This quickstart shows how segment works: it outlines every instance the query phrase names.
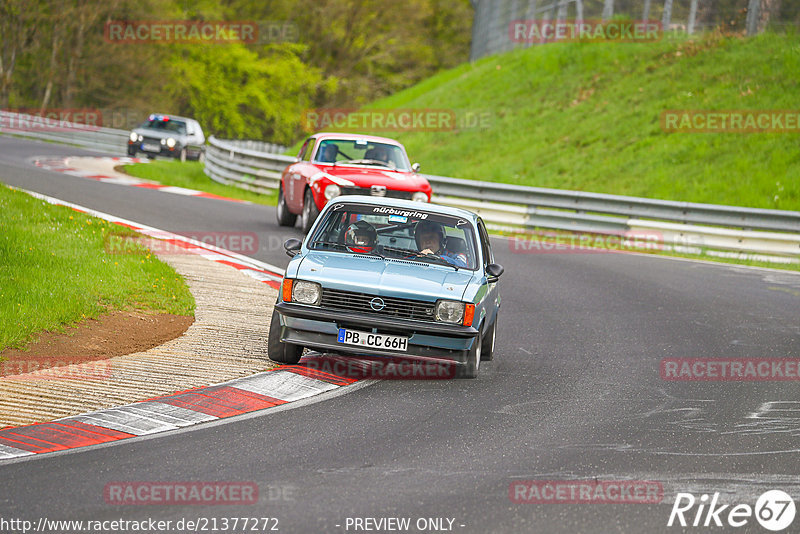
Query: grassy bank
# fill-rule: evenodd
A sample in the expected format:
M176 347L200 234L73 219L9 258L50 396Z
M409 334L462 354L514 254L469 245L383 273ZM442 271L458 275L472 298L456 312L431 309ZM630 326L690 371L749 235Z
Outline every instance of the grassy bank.
M134 308L192 316L194 309L194 300L184 281L172 268L148 253L116 254L109 252L121 247L108 246L136 234L130 230L61 206L55 206L0 184L0 329L0 348L24 346L37 332L60 329L88 317L96 317L108 310Z
M270 205L277 205L277 192L270 195L262 195L232 186L221 184L210 179L203 171L203 163L192 161L185 162L156 160L148 163L126 165L121 168L126 173L139 178L155 181L167 185L199 190L209 193L236 199L249 201L254 203Z
M469 179L676 200L800 211L800 136L796 133L666 133L659 123L664 110L797 110L800 99L800 36L765 34L749 39L708 35L691 40L668 39L651 43L560 43L536 46L488 58L441 73L409 89L371 104L367 109L392 109L425 108L454 110L459 117L481 118L483 125L444 132L382 132L404 142L413 161L422 162L423 172Z

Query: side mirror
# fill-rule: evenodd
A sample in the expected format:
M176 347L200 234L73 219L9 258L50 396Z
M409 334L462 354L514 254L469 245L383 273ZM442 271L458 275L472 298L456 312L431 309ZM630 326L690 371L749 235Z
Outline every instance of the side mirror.
M288 256L293 257L297 255L300 251L302 243L299 239L291 238L284 242L284 248Z
M413 172L418 173L421 167L420 163L414 163L411 168Z
M493 263L486 266L485 270L487 275L487 279L488 283L494 283L498 281L500 276L504 273L504 267L498 264Z

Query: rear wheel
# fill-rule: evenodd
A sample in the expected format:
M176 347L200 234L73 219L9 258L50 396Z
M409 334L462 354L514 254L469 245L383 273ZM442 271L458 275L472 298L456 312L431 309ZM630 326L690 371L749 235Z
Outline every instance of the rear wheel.
M283 187L279 186L279 194L277 206L277 218L279 226L284 226L291 227L295 225L297 217L297 215L290 212L284 196Z
M303 347L298 345L289 344L281 341L281 327L279 315L277 311L273 311L268 341L268 355L270 359L278 363L294 365L300 361L303 351Z
M495 346L497 325L497 316L490 330L487 334L484 344L481 357L482 361L490 361L493 359L493 355Z
M460 378L464 378L473 379L477 377L481 360L482 342L482 338L480 334L475 339L472 347L469 352L466 364L460 366L458 376Z
M311 192L310 188L305 191L303 208L301 220L301 229L303 233L308 233L319 214L319 210L314 201L312 192Z

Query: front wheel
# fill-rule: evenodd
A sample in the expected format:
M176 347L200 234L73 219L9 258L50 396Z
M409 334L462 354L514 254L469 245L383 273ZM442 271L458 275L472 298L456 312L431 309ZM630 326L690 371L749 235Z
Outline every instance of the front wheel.
M303 347L298 345L289 344L281 341L281 327L279 315L277 311L273 311L268 340L268 357L272 360L279 363L292 365L296 364L300 361L303 351Z
M283 187L280 185L277 207L276 211L278 223L281 226L291 227L295 225L297 217L297 215L290 212L284 195Z
M468 355L467 362L463 365L459 366L459 370L458 377L472 379L477 378L481 359L482 343L482 338L479 332L479 335L475 339Z
M301 222L301 229L304 234L308 233L319 214L319 210L314 201L312 192L311 192L310 188L305 191L303 208Z
M182 148L179 153L179 158L181 162L186 162L187 158L187 152L186 148Z

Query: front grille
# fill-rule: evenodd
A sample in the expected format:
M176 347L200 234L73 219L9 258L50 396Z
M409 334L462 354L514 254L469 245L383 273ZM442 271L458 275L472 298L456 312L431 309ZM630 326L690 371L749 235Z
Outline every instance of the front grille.
M374 310L369 303L378 296L368 294L323 288L320 306L328 309L346 311L383 317L407 319L425 321L434 321L434 309L435 303L402 298L386 297L377 297L384 301L385 307L379 311Z
M342 187L342 195L359 195L374 196L372 193L371 188L349 187ZM412 197L413 192L393 190L387 188L385 192L384 198L394 198L410 200Z

